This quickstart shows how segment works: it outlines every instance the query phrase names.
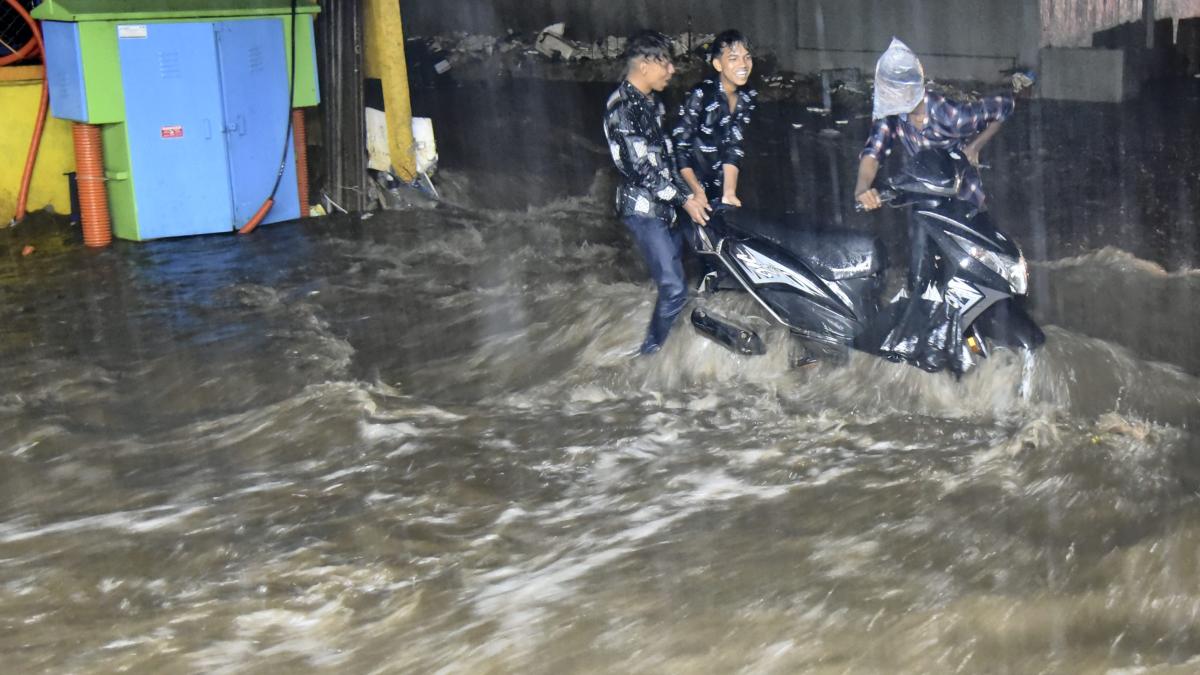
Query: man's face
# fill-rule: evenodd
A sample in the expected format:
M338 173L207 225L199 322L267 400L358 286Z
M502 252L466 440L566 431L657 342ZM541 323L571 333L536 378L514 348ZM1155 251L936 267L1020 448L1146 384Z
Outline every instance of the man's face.
M647 58L640 62L639 66L646 81L654 92L662 92L667 86L675 71L672 61L668 58L660 59L651 59Z
M753 57L742 43L736 43L722 49L720 56L712 61L713 66L724 78L737 87L744 86L747 82L753 67Z

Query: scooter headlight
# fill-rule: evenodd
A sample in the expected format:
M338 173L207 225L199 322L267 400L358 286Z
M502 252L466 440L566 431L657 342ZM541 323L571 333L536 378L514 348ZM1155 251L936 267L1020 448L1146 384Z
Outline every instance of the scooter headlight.
M946 233L952 238L975 260L1007 281L1015 295L1023 295L1027 293L1028 285L1028 267L1023 254L1019 254L1017 258L987 250L961 237L950 233Z

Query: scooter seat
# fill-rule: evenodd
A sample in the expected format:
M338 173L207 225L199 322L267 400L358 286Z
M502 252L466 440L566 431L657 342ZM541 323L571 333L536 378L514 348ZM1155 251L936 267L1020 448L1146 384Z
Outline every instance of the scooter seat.
M806 223L796 214L769 215L745 209L730 209L719 212L730 235L766 241L783 249L808 265L813 272L826 280L839 280L871 276L881 271L885 263L882 244L874 236L858 231L839 228L818 228Z

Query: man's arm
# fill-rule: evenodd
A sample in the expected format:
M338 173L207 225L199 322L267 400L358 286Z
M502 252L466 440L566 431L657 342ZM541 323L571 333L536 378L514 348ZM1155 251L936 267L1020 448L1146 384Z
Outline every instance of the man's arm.
M683 205L684 211L698 224L705 225L709 218L708 213L713 209L708 203L706 193L693 172L689 167L686 172L678 170L673 171L672 175L676 185L691 190L691 195ZM691 176L690 182L687 173Z
M706 222L703 196L690 195L686 194L677 175L664 165L669 158L660 155L652 149L645 136L638 130L621 107L617 106L608 112L605 121L605 131L617 168L627 181L645 189L661 201L683 209L698 223ZM663 152L671 151L668 146Z
M878 209L882 204L878 192L872 187L879 168L879 162L875 157L869 154L864 154L860 160L857 179L854 194L857 201L862 204L865 209L870 210Z
M944 100L934 107L933 112L953 134L965 139L970 138L970 142L963 146L963 150L971 164L978 165L980 151L998 132L1003 122L1011 115L1015 108L1015 99L1010 95L1005 94L987 97L967 103L959 103L948 100Z
M724 141L721 151L721 157L723 176L723 191L722 202L740 207L741 203L737 195L738 180L740 173L740 164L745 155L743 145L745 138L745 131L740 121L735 118L731 124L728 137Z
M680 169L680 175L686 185L693 194L705 194L703 187L700 183L695 173L691 167L684 167Z
M680 108L679 119L672 132L675 159L682 179L693 194L705 194L704 189L700 183L693 167L693 152L698 125L703 112L703 89L698 86L692 89L684 103Z
M662 166L663 158L659 158L651 149L645 136L637 130L619 105L606 115L605 130L616 165L626 180L647 190L653 194L661 201L682 207L688 197L674 183L668 175L663 175Z
M860 156L858 174L854 191L855 199L867 210L874 210L882 206L882 201L877 191L872 187L880 166L880 162L890 151L892 139L892 130L889 122L887 118L875 122L865 147Z
M739 165L726 163L722 165L723 175L723 190L722 203L739 207L743 206L740 200L737 196L737 189L740 170Z
M975 166L980 165L980 160L979 156L982 149L998 132L1004 122L998 121L994 121L987 126L978 136L965 146L963 147L963 151L970 163Z

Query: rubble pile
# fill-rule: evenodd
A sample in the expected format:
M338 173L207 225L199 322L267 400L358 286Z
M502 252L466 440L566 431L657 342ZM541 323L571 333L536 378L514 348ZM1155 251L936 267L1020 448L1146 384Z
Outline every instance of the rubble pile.
M621 77L627 37L611 36L592 42L569 39L564 23L556 23L536 33L510 32L503 36L456 33L427 38L409 38L405 47L413 86L447 86L455 80L470 80L523 77L557 80L615 82ZM815 88L819 97L820 82L809 75L802 75L778 69L771 54L757 54L755 84L761 100L810 99ZM677 74L673 86L687 86L709 72L705 54L715 35L685 32L671 36Z

